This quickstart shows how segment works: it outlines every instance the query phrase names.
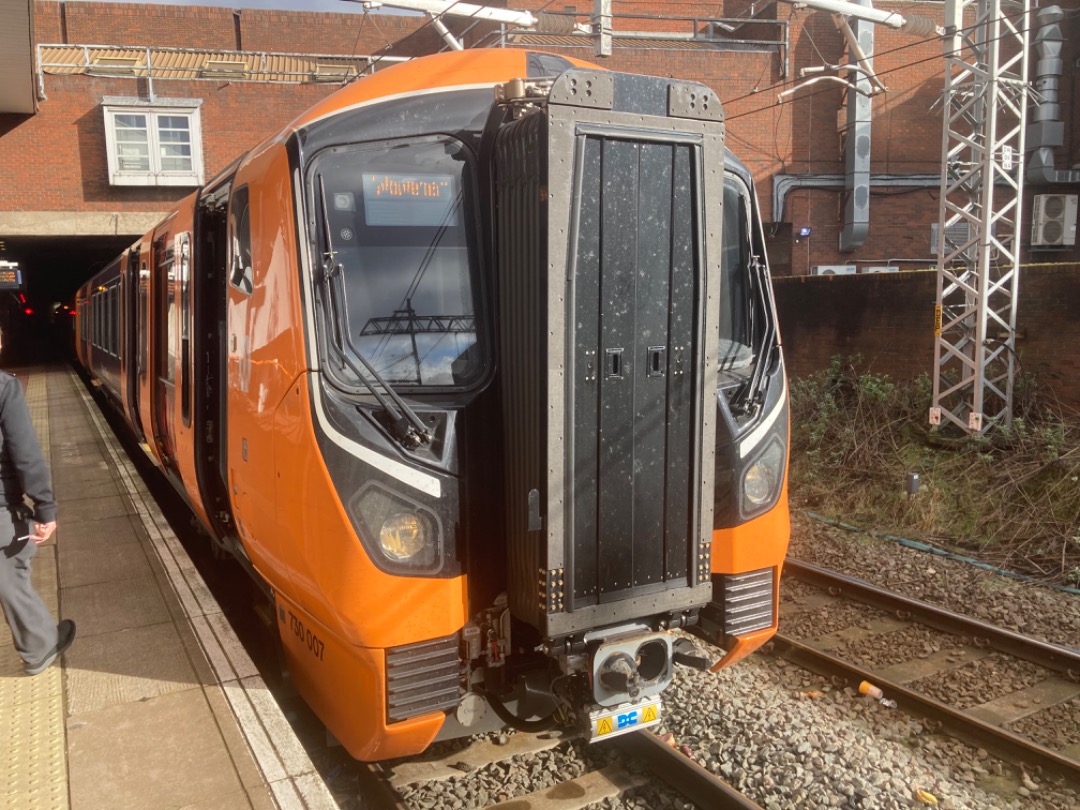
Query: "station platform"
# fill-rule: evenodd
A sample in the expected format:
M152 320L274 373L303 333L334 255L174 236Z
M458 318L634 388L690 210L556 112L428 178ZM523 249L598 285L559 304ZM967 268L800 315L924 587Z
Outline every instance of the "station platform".
M214 810L281 808L285 810L336 810L337 805L211 594L82 383L70 367L58 366L7 369L20 378L46 460L50 463L58 506L57 530L49 542L39 547L31 568L34 584L56 617L76 621L77 639L59 662L34 678L24 674L5 622L0 627L0 805L11 810L100 810L104 808Z

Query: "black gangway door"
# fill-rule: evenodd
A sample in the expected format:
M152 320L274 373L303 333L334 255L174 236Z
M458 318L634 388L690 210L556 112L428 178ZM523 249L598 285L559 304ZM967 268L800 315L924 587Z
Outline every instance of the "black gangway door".
M703 111L702 99L716 99L700 84L618 73L572 70L556 79L544 106L527 99L515 120L501 129L496 142L497 257L508 558L508 594L511 611L551 638L651 617L676 615L709 602L718 327L718 296L723 180L723 124L717 103Z
M694 530L693 444L695 369L693 361L700 253L695 195L699 191L694 146L599 135L584 136L573 282L574 330L573 496L574 594L576 605L616 598L686 582Z

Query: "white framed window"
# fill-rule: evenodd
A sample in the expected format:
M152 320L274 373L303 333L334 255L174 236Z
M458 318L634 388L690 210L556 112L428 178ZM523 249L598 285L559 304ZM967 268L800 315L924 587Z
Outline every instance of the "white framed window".
M204 179L202 153L200 113L198 103L103 104L110 185L138 186L200 186Z

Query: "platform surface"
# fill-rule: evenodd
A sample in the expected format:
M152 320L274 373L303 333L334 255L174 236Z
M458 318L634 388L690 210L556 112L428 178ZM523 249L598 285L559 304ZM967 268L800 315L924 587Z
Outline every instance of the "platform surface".
M49 461L58 505L58 528L52 539L39 547L31 569L34 584L56 617L76 621L77 640L57 665L34 677L25 676L5 621L0 626L0 805L15 810L99 810L103 808L211 810L258 809L336 810L337 806L216 602L119 445L81 380L66 366L7 369L20 378L45 457Z

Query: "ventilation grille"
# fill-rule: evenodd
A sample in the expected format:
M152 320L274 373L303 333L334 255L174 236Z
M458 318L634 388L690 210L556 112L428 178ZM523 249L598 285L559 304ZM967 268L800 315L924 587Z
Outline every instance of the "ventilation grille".
M945 229L946 251L952 250L968 241L971 237L971 224L963 220L949 225ZM931 223L930 251L935 254L938 248L939 230L939 223Z
M387 699L387 716L389 723L435 711L444 711L456 707L460 700L461 662L457 637L451 637L388 649L386 655Z
M1034 196L1031 245L1036 246L1073 246L1076 241L1077 204L1078 196L1074 194L1043 194Z
M712 619L718 623L724 636L736 636L771 627L774 622L774 569L769 568L737 575L714 575L714 601L709 606Z

